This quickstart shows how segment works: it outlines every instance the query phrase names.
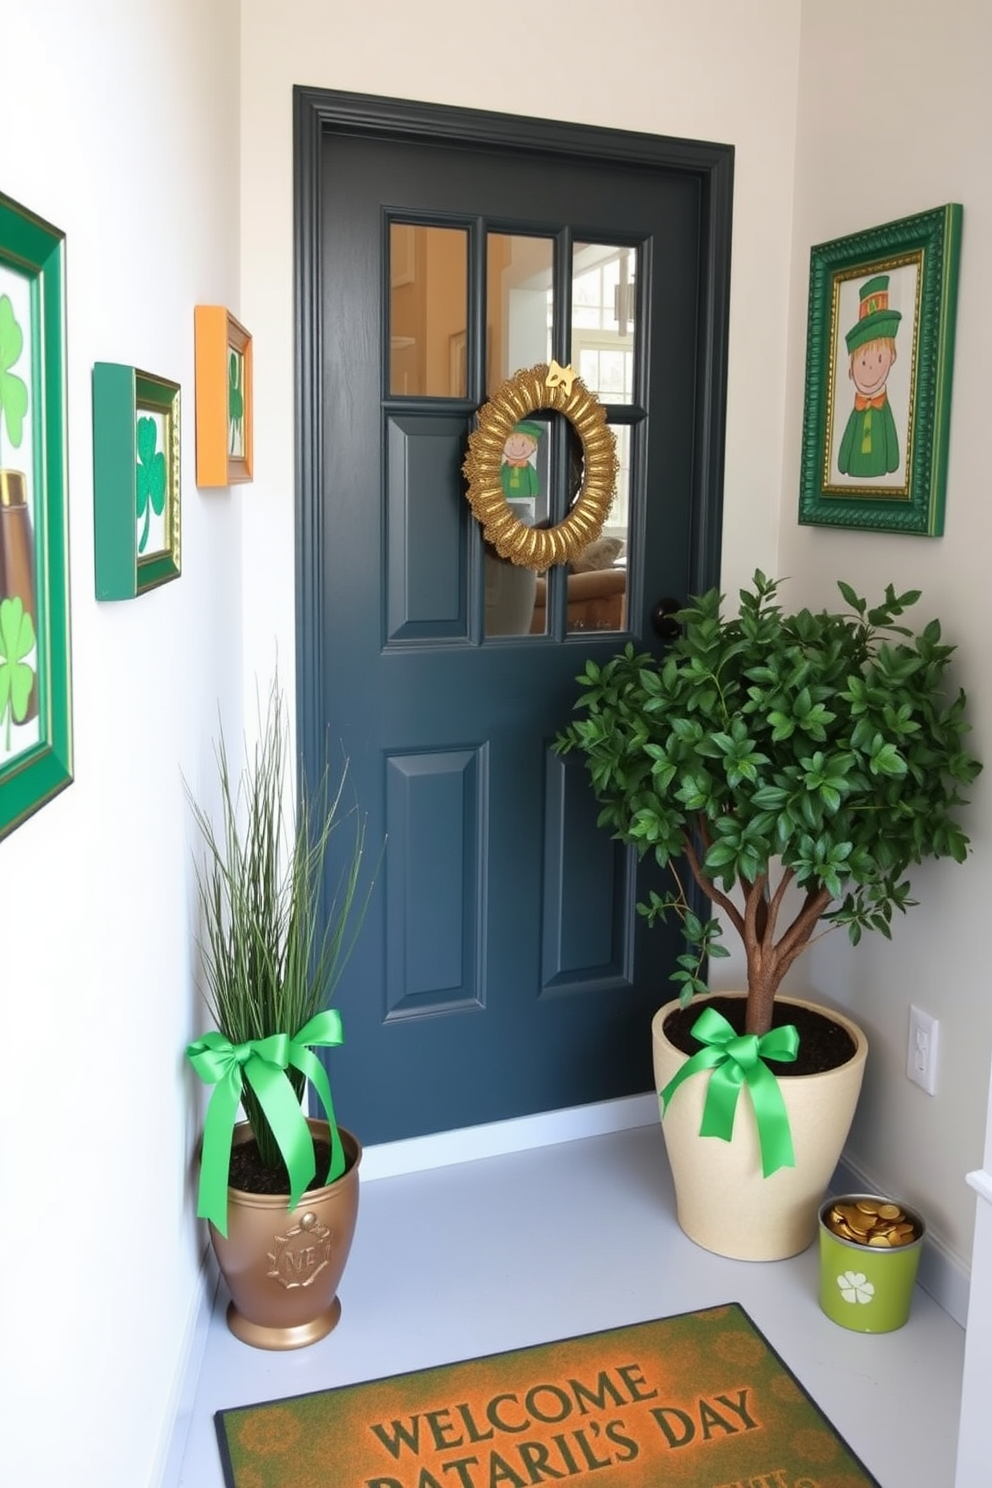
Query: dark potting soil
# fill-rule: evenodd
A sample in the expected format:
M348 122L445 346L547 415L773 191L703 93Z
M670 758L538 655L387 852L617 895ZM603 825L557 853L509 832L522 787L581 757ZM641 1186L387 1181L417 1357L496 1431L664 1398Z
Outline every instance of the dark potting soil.
M856 1053L856 1044L846 1029L826 1014L812 1009L776 1002L773 1014L773 1028L791 1024L796 1026L799 1036L798 1056L794 1062L771 1060L765 1061L774 1074L781 1076L817 1074L839 1067ZM709 998L695 1000L685 1008L676 1009L666 1017L662 1028L673 1045L686 1054L696 1053L703 1046L690 1032L704 1007L710 1006L723 1015L738 1034L744 1033L745 1003L743 998L715 995Z
M257 1141L252 1138L245 1142L235 1145L232 1149L229 1173L229 1185L237 1189L255 1194L278 1195L288 1195L291 1189L287 1172L283 1164L274 1170L263 1166L260 1156ZM331 1151L329 1143L315 1138L316 1175L307 1188L307 1192L323 1187L330 1164ZM351 1165L346 1152L346 1169Z

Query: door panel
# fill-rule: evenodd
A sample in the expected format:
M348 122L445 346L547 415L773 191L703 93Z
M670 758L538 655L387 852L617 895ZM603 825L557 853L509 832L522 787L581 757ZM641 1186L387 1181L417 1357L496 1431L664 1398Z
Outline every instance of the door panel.
M386 520L383 583L387 601L386 644L433 639L464 640L468 636L466 519L451 521L450 494L459 477L466 427L464 418L393 414L386 419ZM419 540L424 532L430 533L430 542Z
M300 725L308 769L321 760L327 737L346 758L371 841L388 844L360 943L338 990L347 1046L328 1057L340 1118L370 1143L637 1092L651 1086L649 1025L679 943L671 930L644 931L634 905L651 872L603 834L581 765L553 754L587 656L607 657L623 637L568 633L566 573L549 573L544 633L508 633L486 617L494 567L468 506L461 466L474 413L484 400L496 341L512 356L512 340L494 335L493 241L553 246L550 352L563 364L571 358L573 245L628 245L637 268L637 286L616 299L634 345L631 402L610 402L609 415L630 444L626 624L638 646L658 646L647 619L657 599L714 581L701 533L716 533L721 358L726 319L717 311L713 173L727 154L688 167L634 143L649 138L302 92L298 107L301 383L300 600ZM567 423L548 415L541 481L551 520L561 520L569 503ZM403 227L443 229L434 244L467 243L468 285L450 295L418 277L430 235ZM433 298L446 329L423 350L415 343L427 321L407 302L398 363L397 297L407 289ZM548 302L543 277L530 275L529 350ZM535 576L507 564L497 573L534 593ZM464 329L452 303L467 300Z

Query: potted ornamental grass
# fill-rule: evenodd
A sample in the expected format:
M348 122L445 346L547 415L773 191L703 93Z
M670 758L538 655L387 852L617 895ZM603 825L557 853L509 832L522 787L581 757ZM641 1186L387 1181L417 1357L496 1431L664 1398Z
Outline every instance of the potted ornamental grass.
M186 1048L194 1070L212 1089L205 1119L200 1168L198 1214L209 1221L211 1241L233 1298L227 1320L236 1337L262 1348L291 1348L314 1342L334 1327L340 1313L337 1291L357 1221L360 1143L336 1121L327 1071L315 1051L343 1043L341 1016L329 1004L363 919L369 889L362 889L366 823L346 795L347 767L333 786L327 769L315 789L308 788L302 765L295 805L290 777L291 727L277 678L259 715L255 750L237 778L232 772L222 730L215 748L219 790L218 822L187 790L202 850L196 865L202 995L216 1026ZM301 1104L309 1086L323 1114L307 1119ZM336 877L328 886L333 844ZM239 1103L247 1120L236 1122Z
M913 906L908 870L930 858L966 859L969 844L959 816L981 765L967 748L966 696L948 677L953 650L935 619L915 629L904 621L921 596L888 588L874 607L840 581L843 609L786 611L779 601L780 583L757 572L731 615L714 588L678 612L680 633L660 660L628 646L605 663L587 662L572 724L558 737L558 750L583 754L605 829L665 869L670 887L638 906L649 922L678 916L686 940L672 977L679 995L656 1014L653 1027L655 1066L683 1228L710 1249L757 1260L793 1253L814 1238L817 1205L846 1139L860 1087L868 1041L850 1018L781 993L784 976L820 935L838 928L856 944L869 931L890 937L893 917ZM707 959L729 954L721 938L728 927L739 936L746 966L746 989L741 995L707 996ZM752 1199L734 1196L742 1233L731 1235L727 1185L756 1175ZM683 1194L683 1181L704 1184L703 1198ZM686 1156L673 1152L680 1137L688 1139Z

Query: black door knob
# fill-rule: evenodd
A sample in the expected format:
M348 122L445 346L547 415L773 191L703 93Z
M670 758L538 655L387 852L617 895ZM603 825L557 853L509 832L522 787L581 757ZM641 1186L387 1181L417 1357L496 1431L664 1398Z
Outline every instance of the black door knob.
M659 600L652 609L650 618L652 627L656 635L661 639L667 641L674 641L681 633L681 626L673 616L683 607L682 602L673 598L667 597Z

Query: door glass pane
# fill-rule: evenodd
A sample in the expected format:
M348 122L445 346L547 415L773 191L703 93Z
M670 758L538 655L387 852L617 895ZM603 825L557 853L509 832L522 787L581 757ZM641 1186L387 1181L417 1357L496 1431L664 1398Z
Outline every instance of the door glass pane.
M389 394L396 396L466 397L467 391L466 374L466 342L468 263L468 237L466 229L423 226L391 222L390 227L389 256L390 305Z
M551 352L551 312L554 248L553 239L489 233L487 237L487 342L486 387L489 394L502 381L519 371L549 360Z
M553 239L492 233L487 234L487 312L486 395L507 378L524 369L549 360L554 249ZM504 493L518 519L528 525L548 521L552 499L550 422L547 414L534 413L518 425L505 444L501 473ZM485 555L485 636L547 634L546 577L502 559L487 548Z
M485 579L485 610L484 633L487 638L512 635L547 634L546 577L499 557L494 548L486 543L484 553Z
M596 390L588 380L586 385L604 402L629 403L634 401L633 376L636 328L637 249L612 245L576 243L573 250L572 291L572 364L579 369L585 355L588 366L594 353L601 361L596 373Z
M501 473L502 491L516 518L527 526L549 522L552 502L552 449L551 420L559 415L535 413L520 422L511 432L504 445ZM487 546L485 560L486 605L485 614L485 635L547 634L546 576L499 558L495 551Z
M631 428L626 425L612 425L620 467L617 477L615 500L601 533L571 565L568 577L567 628L570 632L592 630L620 631L626 628L627 557Z
M637 250L617 245L578 243L573 248L572 285L572 362L588 390L604 405L631 405L635 400L636 300ZM626 625L626 573L628 561L631 425L611 423L616 440L619 465L614 503L599 538L578 561L586 575L569 579L568 630L623 629Z

